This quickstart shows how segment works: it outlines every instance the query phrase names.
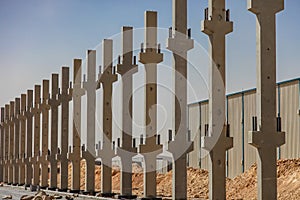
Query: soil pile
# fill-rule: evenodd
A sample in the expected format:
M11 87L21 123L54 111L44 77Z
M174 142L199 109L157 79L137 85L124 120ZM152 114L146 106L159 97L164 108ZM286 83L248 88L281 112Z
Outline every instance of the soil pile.
M290 160L280 160L277 162L278 182L278 199L282 199L296 200L300 199L300 159L292 159ZM256 165L254 165L244 173L232 179L226 179L227 199L256 199L257 193L257 172L256 174L257 169ZM191 200L193 198L208 199L208 171L201 169L187 168L188 181L188 196ZM171 197L172 193L172 171L165 174L157 174L157 194L164 197ZM139 196L143 196L143 170L141 166L135 163L133 165L133 193ZM113 166L112 173L112 178L113 192L118 193L120 192L120 170L118 166ZM95 171L95 185L96 191L100 191L101 185L101 166L96 166ZM85 182L85 162L81 161L81 189L84 190ZM69 167L69 174L71 174L71 164ZM71 178L69 178L69 186L71 186Z

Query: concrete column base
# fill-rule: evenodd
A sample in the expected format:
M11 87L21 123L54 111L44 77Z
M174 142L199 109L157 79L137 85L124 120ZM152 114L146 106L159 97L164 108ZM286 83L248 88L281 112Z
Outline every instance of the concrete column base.
M48 187L47 190L54 191L58 190L57 189L56 187Z
M58 188L58 191L63 192L67 192L68 188L68 162L66 158L64 159L63 157L64 162L61 162L60 165L60 182L61 180L60 188Z
M33 160L32 158L33 166L33 179L31 185L37 186L38 184L39 186L40 180L40 165L34 161Z
M25 166L22 162L20 165L19 172L19 177L18 186L23 186L25 183Z
M57 188L56 191L61 192L68 192L68 189Z
M129 196L128 197L132 196L132 156L133 158L136 154L137 150L136 148L130 148L132 149L127 148L126 150L119 147L117 149L117 154L120 158L121 162L121 166L120 183L120 193L122 193L118 196L124 196L124 197L126 200L125 196Z
M13 173L13 186L14 186L18 185L19 181L19 165L18 164L14 162Z
M48 190L52 190L53 191L57 189L57 165L58 163L56 159L55 160L55 155L49 155L51 156L47 156L47 160L49 161L50 165L50 184L48 188Z
M81 190L71 190L73 189L67 191L70 193L78 194L82 192Z
M33 192L37 191L38 190L38 186L34 185L30 185L30 191Z
M116 195L115 198L120 199L137 199L137 195Z
M102 197L109 198L113 198L116 194L117 193L100 193L101 198Z
M13 181L13 167L10 165L8 168L8 184L11 185L12 185Z
M227 136L227 126L224 126L223 130L219 137L214 136L210 137L203 137L201 146L209 151L209 199L222 199L226 198L226 162L225 158L226 150L227 150L233 147L233 138Z
M81 151L81 157L86 161L86 165L85 180L86 180L85 184L85 188L84 193L89 194L94 194L95 192L95 158L89 151L83 150L85 151Z
M41 166L41 180L40 184L42 188L47 188L49 186L48 183L48 164L46 163L42 163Z
M138 200L162 200L162 198L160 197L141 197L143 198L138 198Z

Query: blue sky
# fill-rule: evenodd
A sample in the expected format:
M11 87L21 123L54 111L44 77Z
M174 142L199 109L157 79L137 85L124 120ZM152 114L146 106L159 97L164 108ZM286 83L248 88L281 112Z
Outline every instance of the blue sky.
M1 106L23 93L28 89L33 88L34 84L41 84L42 79L49 79L51 74L60 72L61 66L72 66L72 58L85 58L87 48L92 49L99 45L104 38L115 38L120 31L121 26L128 25L138 28L144 27L144 11L149 10L158 11L159 28L169 28L172 24L172 0L60 0L0 0L0 6L0 84L0 102ZM231 19L234 23L234 32L227 36L227 92L234 92L255 87L256 83L255 26L255 15L247 11L247 5L246 0L227 0L227 6L231 11ZM277 80L280 81L300 77L300 70L299 66L300 60L299 50L300 42L300 23L299 18L300 0L285 0L285 10L277 15ZM202 48L201 55L197 55L198 51L191 51L189 55L196 65L189 68L189 81L197 95L193 96L189 90L189 102L194 102L206 98L207 94L205 83L208 79L208 63L205 59L205 52ZM200 23L204 15L204 9L208 4L206 0L188 0L188 20L189 26L192 30L192 39L206 50L208 45L208 37L200 31ZM169 77L168 70L161 69L161 73L157 76L163 82L163 77ZM159 94L160 101L166 103L165 94L162 89ZM166 51L164 64L169 65L171 58ZM164 44L167 38L160 38L160 43ZM201 76L195 75L194 71L201 71ZM142 74L136 80L142 82ZM141 72L144 67L140 64L139 68ZM115 42L114 46L121 46ZM165 84L170 86L171 82Z

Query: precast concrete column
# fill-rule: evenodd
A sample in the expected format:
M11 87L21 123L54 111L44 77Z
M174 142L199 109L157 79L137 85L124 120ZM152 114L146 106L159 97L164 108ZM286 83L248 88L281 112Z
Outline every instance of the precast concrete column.
M136 65L136 57L133 58L133 27L122 27L122 50L123 48L122 62L118 63L117 68L117 72L121 75L122 79L122 134L121 147L117 147L117 155L120 157L121 161L120 190L121 194L119 198L129 198L133 197L132 194L132 157L136 155L137 151L137 148L133 147L132 141L132 132L133 118L132 114L133 84L133 74L137 73L138 69L138 65Z
M56 158L56 154L58 153L58 107L60 104L60 102L58 98L59 92L59 75L57 74L52 74L51 81L51 97L48 102L51 108L51 125L50 146L50 153L47 158L50 164L50 184L48 188L50 190L56 190L57 188L57 170L58 170L57 166L58 162Z
M85 91L81 88L82 78L82 60L80 59L74 59L73 62L73 96L73 144L69 151L68 155L68 159L72 164L71 190L70 191L74 193L76 193L80 192L80 165L81 157L80 153L81 141L81 136L80 138L81 132L81 98L85 93Z
M174 141L169 141L167 148L168 151L172 153L173 159L172 168L173 170L172 199L187 199L187 154L193 150L193 142L188 141L187 112L187 52L194 47L193 40L189 38L191 37L190 32L187 28L187 0L173 0L173 23L172 32L170 32L169 38L167 44L167 48L173 52L173 62L175 85L174 110L175 108L175 136Z
M70 83L69 85L69 67L62 67L62 71L61 90L61 94L59 94L59 100L61 103L61 146L60 144L61 150L57 153L56 158L60 163L60 186L59 191L67 191L68 189L68 161L67 156L68 152L69 128L69 103L72 99L72 88Z
M86 142L86 148L83 144L81 154L82 159L85 159L86 163L85 180L86 180L85 185L85 193L91 194L95 194L95 158L96 154L95 147L95 123L96 117L95 119L96 113L96 90L99 85L96 80L96 50L87 50L87 80L83 80L83 87L86 92L87 98L87 119Z
M151 198L151 199L156 197L156 158L158 154L162 153L162 145L158 144L156 139L157 135L157 106L156 108L157 100L157 64L163 61L163 55L160 51L159 45L157 45L157 12L151 11L145 11L145 50L143 46L139 55L139 60L145 67L145 117L146 135L145 144L140 144L139 149L139 153L143 155L144 159L144 197L147 198Z
M25 112L26 120L26 140L25 138L26 144L26 148L25 150L26 154L24 159L22 160L26 167L25 176L25 187L29 187L30 186L32 182L32 177L33 175L32 170L33 172L32 166L32 162L31 164L30 159L32 156L32 142L33 122L33 114L31 111L33 107L33 90L27 90L27 107Z
M260 200L265 199L277 199L277 181L276 148L284 144L285 142L285 133L278 129L276 123L276 14L284 9L284 0L248 0L248 9L257 16L256 34L258 39L256 41L257 47L257 111L258 127L254 127L255 130L249 132L248 143L257 148L257 166L258 194L257 198Z
M233 139L229 135L229 131L228 127L225 123L226 119L225 109L226 95L225 93L226 89L225 85L226 81L225 77L226 77L225 71L226 57L225 51L226 35L233 31L233 24L229 18L229 10L225 10L225 0L209 0L209 6L205 13L205 20L202 21L201 27L202 31L209 36L210 42L210 51L211 61L210 65L209 100L209 135L203 138L202 147L209 151L209 199L226 199L226 176L225 165L226 159L225 155L227 150L233 147Z
M25 152L26 142L26 118L25 114L26 110L26 94L21 94L21 104L20 113L18 117L18 118L20 122L20 138L19 153L19 157L18 161L19 165L19 176L18 180L19 186L23 186L25 183L25 164L23 161L25 158L26 150Z
M41 102L41 86L39 85L35 85L34 88L34 106L31 110L31 113L33 113L34 119L34 128L33 147L33 155L30 159L31 164L32 162L33 170L33 176L32 183L30 187L32 191L36 191L38 186L40 182L40 163L38 162L38 158L40 155L40 128L41 110L40 106Z
M18 162L19 156L19 152L20 134L20 121L18 115L19 117L20 111L20 98L15 98L15 113L13 118L14 126L14 144L13 163L13 185L15 186L19 184L19 171L20 163Z
M8 151L9 149L8 156L9 154L8 161L9 161L8 168L8 185L14 184L13 183L13 177L14 153L14 131L15 133L14 121L13 121L15 113L14 111L15 107L15 102L13 101L10 102L9 111L9 122L8 120L9 128L9 146Z
M103 64L104 68L103 72L100 77L99 81L102 85L103 89L103 139L102 148L99 148L97 152L98 154L97 156L101 158L102 162L101 181L101 188L102 196L112 196L112 168L111 166L112 162L112 158L116 155L112 147L112 101L113 83L117 81L117 74L115 74L115 70L113 66L113 41L106 39L103 41Z
M5 162L4 169L4 183L8 184L8 171L9 159L8 161L9 153L9 104L6 104L5 107L5 117L3 125L4 129L4 164Z
M4 128L4 107L1 107L1 111L0 126L1 135L0 136L0 182L4 182L4 163L5 165L4 160L4 144L5 146L4 139L4 133L5 135Z
M41 175L40 188L45 190L48 186L48 176L49 178L48 171L48 165L49 163L47 159L48 153L48 149L49 127L49 115L50 105L48 104L49 98L49 80L43 80L42 86L43 88L42 101L40 105L40 109L42 114L42 143L41 141L42 146L42 150L41 154L38 158L38 162L40 163L41 169Z

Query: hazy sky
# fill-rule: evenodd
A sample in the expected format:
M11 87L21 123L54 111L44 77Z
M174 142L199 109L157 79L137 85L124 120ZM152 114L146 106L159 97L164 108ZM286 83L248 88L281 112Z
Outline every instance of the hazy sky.
M158 11L159 28L162 28L159 40L164 48L168 29L172 24L172 0L166 0L41 0L0 0L0 7L0 84L0 102L1 106L23 93L28 89L33 88L34 84L41 84L42 79L49 79L51 74L60 72L61 66L72 66L72 58L86 58L86 50L96 48L104 38L116 38L114 45L117 50L121 45L118 41L121 26L126 25L142 28L144 24L144 11L149 10ZM255 87L256 83L255 30L256 16L247 10L247 0L227 0L227 6L231 11L231 19L234 23L234 31L227 36L227 92L234 92ZM285 0L285 10L277 15L277 65L278 71L277 80L280 81L300 77L300 55L299 51L300 41L300 23L299 19L300 1L296 0ZM200 23L204 16L204 9L207 5L207 0L188 0L188 23L192 31L192 37L195 41L195 49L190 51L189 56L191 60L188 79L192 89L189 89L189 103L207 98L207 91L205 83L208 79L208 61L205 51L208 45L208 37L200 31ZM171 73L165 65L170 66L171 60L170 52L163 50L165 54L165 61L160 66L158 78L160 83L166 86L159 89L159 101L161 105L168 104L171 99L164 90L171 86ZM139 72L135 77L135 83L143 83L143 66L139 63ZM136 48L143 39L141 30L139 36L136 32ZM101 64L101 54L97 52L97 65ZM142 102L142 91L137 98L137 102ZM165 131L170 125L169 121L163 129ZM115 104L119 104L115 99ZM191 94L195 91L195 95Z

